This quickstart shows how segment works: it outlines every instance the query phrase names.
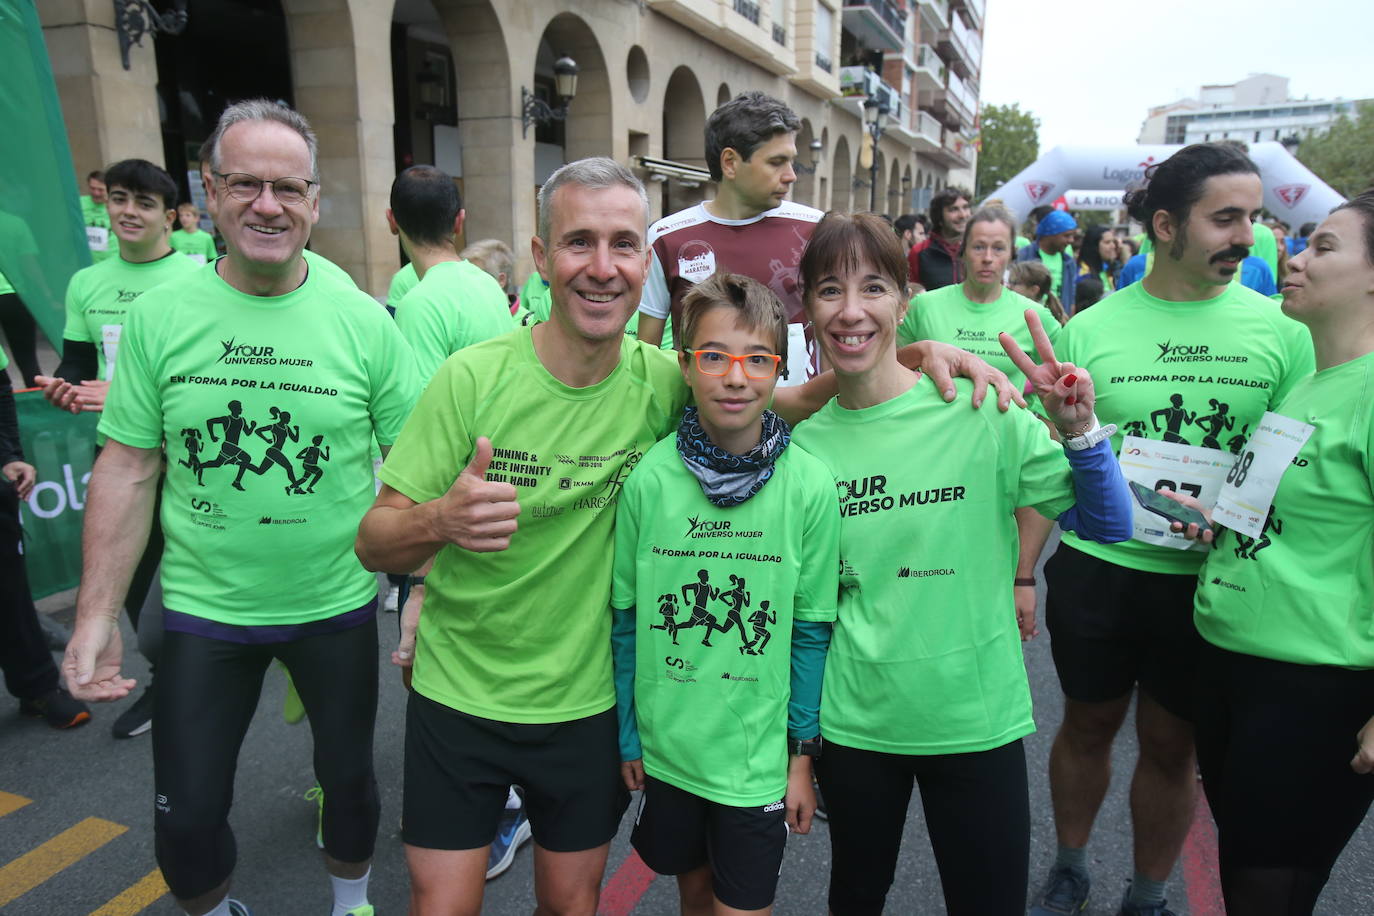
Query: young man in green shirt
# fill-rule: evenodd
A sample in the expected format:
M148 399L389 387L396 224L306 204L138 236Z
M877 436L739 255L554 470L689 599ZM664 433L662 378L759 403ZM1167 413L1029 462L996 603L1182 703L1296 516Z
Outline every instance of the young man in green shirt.
M334 893L332 916L373 916L366 890L380 807L371 757L377 697L376 581L352 554L353 525L372 499L374 440L385 450L400 430L418 388L412 356L391 319L370 297L308 266L301 254L320 212L315 134L299 114L268 99L254 99L226 107L209 141L207 202L226 245L226 256L144 296L129 316L101 430L109 440L92 473L83 541L86 547L76 626L63 669L75 695L90 700L118 699L135 685L121 674L118 604L150 525L163 442L169 450L161 521L168 540L162 567L165 630L154 713L155 849L164 878L182 910L191 916L238 916L248 910L227 896L236 850L228 819L238 752L257 705L264 671L275 657L290 668L312 725L317 779L326 795L321 824L325 863ZM307 444L329 452L324 466L301 455Z
M1125 476L1153 490L1166 487L1214 500L1221 481L1207 469L1229 470L1240 446L1264 414L1314 367L1310 335L1266 297L1231 282L1253 241L1250 215L1262 205L1259 170L1241 151L1213 143L1186 147L1152 169L1147 187L1128 197L1132 216L1145 225L1158 255L1151 273L1069 321L1059 339L1065 359L1090 371L1101 383L1097 415L1146 442L1126 448L1115 439ZM1197 574L1204 556L1180 537L1170 542L1167 526L1137 507L1134 539L1115 545L1092 544L1068 534L1046 566L1046 620L1065 701L1065 715L1051 751L1050 779L1059 849L1042 894L1032 914L1078 912L1088 899L1087 842L1110 779L1112 744L1139 686L1136 721L1140 750L1130 790L1135 843L1135 875L1120 911L1128 916L1167 914L1162 891L1192 822L1196 790L1191 691L1198 640L1192 617ZM1017 578L1032 577L1043 542L1024 530Z
M107 200L107 188L104 171L96 170L88 174L86 181L88 194L79 197L92 261L98 263L117 254L119 249L119 240L111 231L111 220L106 208Z
M197 264L175 253L168 244L168 229L174 218L175 185L168 173L147 160L134 159L117 162L106 171L108 213L112 220L112 237L121 242L114 256L77 271L68 282L62 360L52 376L37 377L46 399L60 410L102 412L118 359L124 324L135 303L146 291L196 272ZM159 654L157 618L145 621L142 610L155 580L164 545L160 525L153 525L123 602L132 626L140 635L139 648L155 673ZM151 680L146 690L116 718L110 730L115 738L130 738L146 732L152 724L153 692ZM97 435L97 456L105 437Z
M451 176L432 166L420 165L406 169L393 181L387 218L393 233L398 235L419 281L396 305L396 324L414 351L421 378L428 380L448 357L462 348L511 331L514 327L504 290L486 271L459 257L454 244L465 217L460 194Z
M816 803L812 783L812 752L819 750L820 673L838 598L839 515L834 482L822 463L792 444L788 424L767 410L788 345L786 317L781 302L761 283L740 275L717 273L688 292L683 304L679 366L694 396L673 437L652 446L626 482L617 510L615 574L612 591L614 660L623 775L628 789L644 791L632 841L644 861L658 873L677 875L684 913L709 912L713 906L756 912L772 905L789 828L807 834Z
M368 568L408 574L434 558L419 635L408 713L404 829L415 914L476 912L481 905L485 869L509 783L524 785L536 849L536 897L545 909L592 916L610 844L627 801L620 775L607 606L611 590L614 510L626 477L652 445L673 429L689 396L672 357L623 333L638 304L648 268L648 195L633 174L609 158L576 161L558 170L540 190L539 233L530 244L541 275L550 277L551 319L466 349L436 372L380 474L384 486L358 531L357 553ZM778 413L795 420L807 415L827 399L835 387L826 379L778 392ZM944 354L959 352L926 343L912 353L953 397Z
M201 230L199 226L200 212L197 206L189 201L184 201L176 207L177 218L180 228L173 230L169 239L170 247L186 255L198 264L204 264L215 259L218 254L212 234Z

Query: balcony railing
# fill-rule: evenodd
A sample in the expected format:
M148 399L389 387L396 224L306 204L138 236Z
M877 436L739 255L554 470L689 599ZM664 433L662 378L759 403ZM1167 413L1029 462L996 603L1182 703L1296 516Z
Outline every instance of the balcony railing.
M760 9L758 4L749 0L734 0L733 7L735 12L749 20L757 26L760 21Z
M933 47L927 44L922 44L918 46L914 62L918 70L926 70L931 74L934 83L940 86L945 84L947 77L947 68Z
M913 133L926 140L936 147L942 144L942 126L937 118L924 111L916 111L913 120Z
M786 29L781 25L777 23L772 23L772 37L775 42L780 45L786 46L787 42L787 36Z
M946 28L950 20L950 7L949 0L919 0L919 4L926 12L927 18L934 22L938 28Z
M828 73L833 73L833 66L831 58L821 51L815 51L815 65L820 69Z

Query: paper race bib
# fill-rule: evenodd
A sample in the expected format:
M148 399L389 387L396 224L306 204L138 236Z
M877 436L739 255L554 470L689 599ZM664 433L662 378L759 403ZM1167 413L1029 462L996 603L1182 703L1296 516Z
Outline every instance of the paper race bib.
M1192 496L1209 509L1216 501L1228 472L1235 464L1235 456L1220 450L1127 436L1123 440L1119 455L1119 463L1123 476L1153 490L1163 487ZM1168 520L1147 510L1133 501L1133 539L1146 543L1183 550L1207 550L1211 547L1193 542L1169 530Z
M1314 426L1267 411L1228 472L1213 511L1213 520L1249 537L1259 538L1282 476L1315 430Z
M108 250L108 230L102 227L91 226L87 226L86 231L88 246L91 251L103 252Z
M207 264L207 259L205 255L196 253L189 253L185 255L196 263L202 265Z
M120 340L122 332L122 325L108 325L102 325L102 337L101 344L105 362L103 380L108 381L112 379Z
M807 381L810 362L805 334L804 325L797 323L791 323L787 325L788 341L788 356L786 362L787 378L778 380L778 387L801 385Z

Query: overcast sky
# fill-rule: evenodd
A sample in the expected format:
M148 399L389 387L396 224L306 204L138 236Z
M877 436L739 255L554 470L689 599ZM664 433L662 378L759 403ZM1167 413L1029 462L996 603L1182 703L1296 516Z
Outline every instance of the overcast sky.
M1374 98L1374 4L1367 0L1308 0L1279 4L1258 0L1152 0L1146 4L1119 0L986 0L985 45L980 104L1017 104L1040 118L1040 152L1075 143L1134 144L1149 107L1196 95L1200 84L1232 83L1255 71L1289 77L1292 98Z

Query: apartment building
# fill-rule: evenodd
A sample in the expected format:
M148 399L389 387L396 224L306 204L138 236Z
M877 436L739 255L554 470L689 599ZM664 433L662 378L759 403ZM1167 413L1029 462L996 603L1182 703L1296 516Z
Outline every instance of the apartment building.
M286 100L310 118L321 138L322 214L310 245L345 268L368 292L382 293L401 256L384 218L390 183L400 167L432 161L459 178L467 211L466 238L497 237L511 242L529 271L528 240L535 230L537 188L558 164L588 155L608 155L633 167L649 185L654 218L712 196L701 137L706 116L719 104L744 89L759 89L786 100L802 118L795 200L822 208L874 209L894 215L916 208L947 183L971 184L985 0L550 0L163 0L158 10L185 9L188 18L178 35L147 31L148 20L120 21L108 0L47 0L38 6L78 175L134 155L165 165L190 196L195 194L199 147L226 103L256 95ZM863 113L866 100L882 111L884 128L875 147ZM569 71L576 71L575 90L567 97Z

